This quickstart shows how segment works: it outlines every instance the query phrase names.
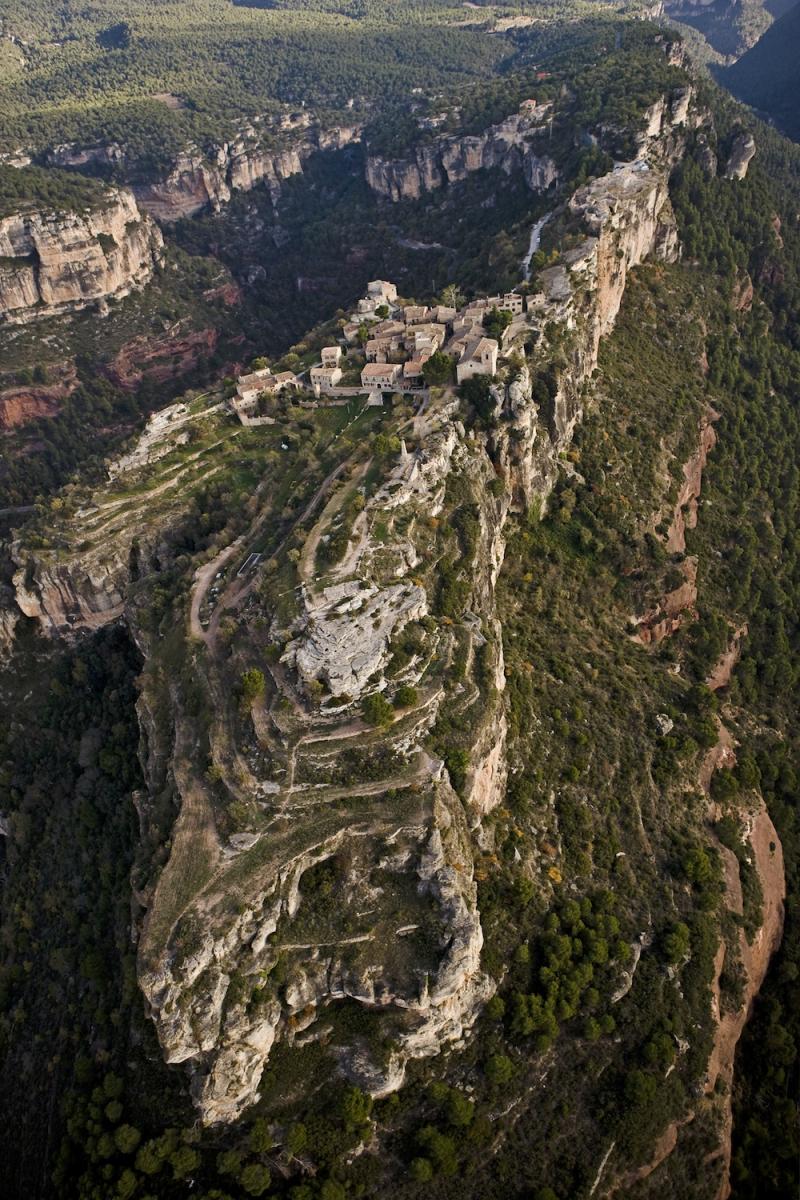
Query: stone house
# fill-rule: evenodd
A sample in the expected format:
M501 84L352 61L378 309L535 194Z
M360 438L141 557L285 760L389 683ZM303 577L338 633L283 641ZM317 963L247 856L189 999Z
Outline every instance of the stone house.
M436 323L428 323L420 325L416 325L409 331L410 335L406 342L413 351L418 351L422 349L438 349L443 345L446 339L447 330L444 325Z
M321 353L321 362L323 367L334 367L338 366L342 357L342 350L339 345L323 347Z
M374 325L370 331L373 337L381 337L388 336L401 337L405 335L406 329L405 323L391 318L387 318Z
M390 305L397 301L397 288L393 283L383 280L376 280L368 282L367 289L367 295L369 299L373 301L373 306L379 306L384 303Z
M260 394L267 389L267 381L272 378L269 368L263 368L239 377L236 389L238 397L243 404L251 404L255 402Z
M310 372L310 381L314 390L315 395L319 396L321 392L330 390L339 384L342 378L342 370L339 366L327 367L313 367Z
M392 390L396 385L400 376L401 368L398 364L367 363L361 373L362 386L369 390Z
M391 355L398 355L402 349L402 343L399 338L388 336L369 339L365 346L365 353L367 362L380 363L386 363Z
M476 375L494 376L496 374L499 349L498 342L494 339L483 337L479 337L469 340L465 345L456 368L457 380L459 384Z
M403 366L403 382L406 387L421 387L424 383L423 367L429 356L428 354L422 354L406 361Z
M263 390L269 393L276 394L288 387L296 385L297 379L294 373L287 371L270 376L265 380Z
M403 314L406 325L413 325L422 324L428 321L429 317L429 310L427 306L421 305L408 305L403 310Z
M523 313L525 309L525 303L524 298L520 293L504 293L501 303L497 307L511 312L515 315L519 315Z

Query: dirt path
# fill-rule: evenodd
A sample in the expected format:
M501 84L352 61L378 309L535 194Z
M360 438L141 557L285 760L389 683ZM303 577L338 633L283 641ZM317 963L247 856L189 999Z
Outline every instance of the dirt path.
M206 634L201 624L199 615L201 606L212 580L218 572L238 550L246 537L242 535L224 549L211 560L195 572L190 611L190 631L193 637L205 640Z
M412 786L434 777L439 765L423 750L420 754L420 760L416 770L411 774L400 775L340 788L327 785L319 785L318 790L300 791L296 789L291 797L287 795L284 811L292 813L334 801L356 797L380 795L389 790L398 790ZM314 789L316 785L308 785L309 789Z
M326 505L308 536L304 545L298 565L298 574L302 582L309 586L313 579L315 555L322 535L326 520L330 519L336 511L341 501L340 497L332 496ZM353 487L357 487L365 475L370 464L368 459L359 469L350 482ZM358 516L353 527L353 535L360 523L363 527L366 521L366 513L362 512ZM341 573L345 563L351 555L349 546L344 560L334 569L333 574Z
M742 639L748 635L748 625L744 624L735 630L730 645L717 661L705 682L711 691L715 691L727 686L730 682L733 670L740 657Z

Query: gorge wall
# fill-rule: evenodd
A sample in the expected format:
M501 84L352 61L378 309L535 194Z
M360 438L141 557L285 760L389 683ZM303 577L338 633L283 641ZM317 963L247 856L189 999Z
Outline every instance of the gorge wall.
M170 172L164 177L149 183L133 184L134 191L141 207L160 222L169 223L194 215L204 210L219 211L237 191L249 191L261 183L267 187L273 200L277 200L283 181L303 173L304 165L311 156L322 151L339 150L360 140L360 126L310 130L301 140L282 149L265 150L260 147L254 130L248 130L235 140L223 143L204 155L197 147L190 147L178 156Z
M79 212L66 211L58 213L41 209L23 209L0 220L0 321L21 324L36 318L70 312L126 295L146 284L162 259L163 237L151 218L141 213L130 190L110 188L104 201L96 207Z
M559 172L555 162L548 154L535 148L533 139L545 129L550 106L540 106L531 112L519 112L479 134L435 138L417 146L412 154L399 158L385 158L367 149L366 174L367 183L378 196L388 200L419 199L423 193L462 180L475 171L488 168L499 168L507 174L522 171L531 191L545 191L558 180Z

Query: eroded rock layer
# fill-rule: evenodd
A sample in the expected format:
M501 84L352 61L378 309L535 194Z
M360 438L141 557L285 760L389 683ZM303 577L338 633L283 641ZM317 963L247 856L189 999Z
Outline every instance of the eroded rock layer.
M85 211L56 213L40 210L22 210L0 220L0 320L21 324L39 317L69 312L124 296L147 283L161 259L163 240L156 223L140 212L131 191L113 188L102 203Z

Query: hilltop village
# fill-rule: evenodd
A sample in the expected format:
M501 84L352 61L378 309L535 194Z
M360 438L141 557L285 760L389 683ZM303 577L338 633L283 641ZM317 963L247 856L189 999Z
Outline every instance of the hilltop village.
M239 377L229 403L244 425L271 423L276 397L285 392L300 393L299 402L308 406L346 404L349 397L366 394L372 404L382 404L384 393L420 395L429 384L463 383L475 376L493 377L497 372L499 356L520 334L531 331L533 311L544 303L542 294L527 297L517 292L475 299L460 307L440 303L431 307L401 300L393 282L374 280L341 330L340 339L320 350L319 361L297 374L291 371L274 373L257 358L251 371Z

